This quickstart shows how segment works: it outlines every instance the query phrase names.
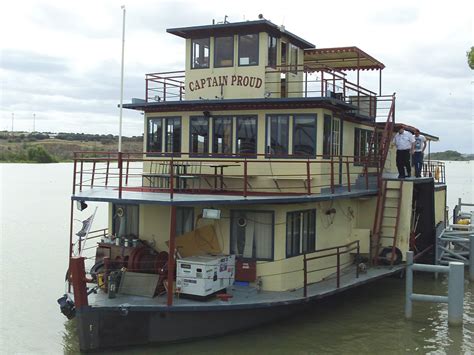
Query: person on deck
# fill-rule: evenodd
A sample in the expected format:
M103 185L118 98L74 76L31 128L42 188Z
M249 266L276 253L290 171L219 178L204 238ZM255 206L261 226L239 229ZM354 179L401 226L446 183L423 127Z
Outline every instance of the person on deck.
M423 157L425 149L427 144L425 136L421 135L419 130L417 129L416 128L415 135L415 141L413 145L412 152L412 162L415 168L415 177L419 178L420 176L421 178L421 173L423 165Z
M396 155L396 163L399 175L398 178L402 179L406 177L411 177L410 152L412 151L415 140L414 136L410 132L406 131L404 126L402 124L399 128L399 132L394 136L393 141L395 145L397 150Z

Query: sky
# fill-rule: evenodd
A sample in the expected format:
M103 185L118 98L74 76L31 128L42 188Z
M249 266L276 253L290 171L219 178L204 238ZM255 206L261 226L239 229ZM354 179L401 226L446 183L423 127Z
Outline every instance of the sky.
M440 142L432 144L432 151L455 150L465 153L474 153L474 125L473 110L474 86L473 71L467 66L466 53L474 43L473 19L474 7L471 1L364 1L295 1L291 2L242 0L236 1L125 1L61 1L57 0L29 1L17 0L3 3L0 13L0 130L9 130L13 130L36 131L118 134L122 32L122 5L126 6L124 102L130 102L132 97L145 98L145 74L150 73L184 69L184 39L165 32L167 28L212 24L213 19L221 22L226 14L230 22L256 20L259 14L319 47L357 46L385 64L382 77L384 94L397 93L396 120L418 127L422 131L440 137ZM138 111L123 110L123 135L130 136L143 134L143 117ZM362 72L361 85L377 91L377 77L368 72Z

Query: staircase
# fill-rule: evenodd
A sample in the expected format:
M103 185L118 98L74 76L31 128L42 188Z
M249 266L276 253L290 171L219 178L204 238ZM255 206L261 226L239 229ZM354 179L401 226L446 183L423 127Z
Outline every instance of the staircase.
M384 180L382 186L379 191L379 195L377 201L377 205L376 218L374 222L372 241L372 255L374 264L382 263L393 265L396 260L401 257L397 248L396 248L402 196L403 180L398 180L390 181ZM386 247L381 250L382 246Z

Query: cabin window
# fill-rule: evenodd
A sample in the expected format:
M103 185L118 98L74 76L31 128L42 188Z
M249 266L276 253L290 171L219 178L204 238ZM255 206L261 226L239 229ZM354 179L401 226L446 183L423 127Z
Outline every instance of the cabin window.
M316 229L316 210L306 210L287 213L287 222L286 245L286 257L290 257L315 251Z
M290 70L293 74L297 74L298 70L298 47L297 47L292 44L290 44Z
M274 68L276 68L277 64L277 38L269 35L268 40L268 66Z
M239 35L239 66L247 66L258 65L258 59L259 49L258 50L259 43L259 38L258 34L249 34L245 35Z
M117 204L113 204L113 213L112 230L112 234L120 238L124 237L129 239L138 238L139 214L139 205Z
M354 159L356 163L360 163L364 162L364 157L368 156L370 148L370 144L372 140L373 131L357 128L355 128L354 143Z
M190 207L176 207L176 236L179 236L189 232L194 229L194 208Z
M316 155L316 115L295 115L293 122L293 155L312 156Z
M163 133L162 124L162 118L153 118L148 120L148 133L147 152L162 152Z
M213 119L213 153L222 154L232 154L232 117L217 117Z
M214 67L233 67L234 49L234 39L233 35L228 37L215 37L214 42Z
M179 153L181 150L181 117L167 117L165 118L153 118L148 120L148 133L147 152Z
M287 70L286 66L287 64L287 43L283 42L281 42L281 65L284 70Z
M273 260L273 253L274 213L269 211L249 211L233 210L231 213L231 240L230 253L239 257L256 259L261 260Z
M236 153L245 155L257 153L257 116L245 116L243 117L237 117L237 122L236 145Z
M210 38L191 39L191 67L192 69L209 68L210 46Z
M289 117L288 115L268 115L267 118L267 155L288 155Z
M190 153L197 154L208 154L209 150L209 117L191 117L190 124L191 138L191 149Z
M340 140L341 132L341 123L340 119L331 117L330 115L324 115L324 120L323 143L323 152L324 158L330 158L330 156L339 156L341 149L341 138Z

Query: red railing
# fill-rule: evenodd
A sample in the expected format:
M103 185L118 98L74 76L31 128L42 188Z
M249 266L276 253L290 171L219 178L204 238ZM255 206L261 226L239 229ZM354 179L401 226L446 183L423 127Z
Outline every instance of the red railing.
M341 266L345 266L341 262L341 255L356 251L356 258L360 253L360 241L356 240L347 244L338 246L316 250L310 254L325 252L329 252L328 254L320 255L316 256L308 257L306 253L303 256L303 264L304 282L303 291L304 297L307 297L308 273L326 270L330 268L336 268L336 284L338 289L340 287L341 271ZM308 262L314 260L330 257L336 256L336 265L332 266L326 266L322 269L317 269L308 271ZM356 278L360 277L359 276L359 270L356 264ZM353 263L352 262L346 263L348 264Z
M146 74L146 102L173 101L178 100L180 101L184 99L184 94L185 90L184 79L185 78L184 71L171 71L173 72L154 73Z
M171 199L177 193L215 193L244 196L257 195L310 195L316 193L334 193L338 192L369 189L369 180L362 176L364 172L375 174L379 172L378 159L366 162L370 167L360 166L360 158L351 156L319 156L306 159L300 156L268 157L263 154L256 154L251 157L239 156L221 157L217 154L210 157L190 157L188 153L180 153L180 158L156 153L142 153L80 152L75 154L74 163L74 183L73 192L96 188L112 188L117 190L119 199L124 191L160 192L169 194Z

